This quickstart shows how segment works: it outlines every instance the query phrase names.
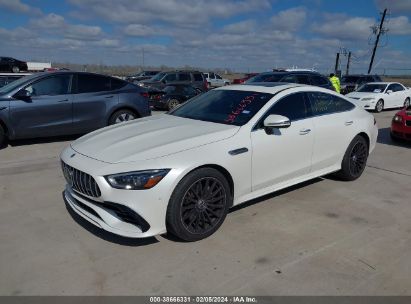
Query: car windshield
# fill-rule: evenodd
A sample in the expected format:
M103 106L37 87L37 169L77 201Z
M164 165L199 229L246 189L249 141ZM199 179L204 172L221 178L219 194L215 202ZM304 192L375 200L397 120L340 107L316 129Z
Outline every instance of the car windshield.
M359 81L360 77L356 76L344 76L343 78L342 76L342 81L340 82L347 83L357 83L355 82Z
M35 75L31 75L23 77L12 82L0 88L0 95L3 95L8 94L26 82L27 82L32 79L38 77L39 74Z
M213 90L206 93L196 96L178 108L168 113L171 115L198 120L213 122L231 125L241 126L245 124L272 98L273 94L248 91L226 90Z
M251 78L244 83L264 82L278 82L282 79L284 75L282 74L260 74Z
M366 92L379 93L384 92L387 85L385 84L366 84L362 86L358 89L358 92Z
M148 80L151 81L159 81L163 78L166 73L159 73L157 74Z

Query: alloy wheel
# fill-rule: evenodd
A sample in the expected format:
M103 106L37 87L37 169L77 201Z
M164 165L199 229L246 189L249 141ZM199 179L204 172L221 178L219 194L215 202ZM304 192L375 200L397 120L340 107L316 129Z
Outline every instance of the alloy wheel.
M380 99L380 101L378 101L376 106L376 110L378 113L382 111L383 109L383 103Z
M173 99L169 101L168 106L169 110L171 110L178 106L179 104L178 100L174 99Z
M357 142L353 147L351 151L349 163L349 168L350 172L353 176L357 176L361 174L364 169L366 165L367 155L367 146L362 142Z
M404 103L404 107L409 107L410 105L410 98L406 98L406 99Z
M206 233L218 225L225 215L225 208L227 201L227 195L224 186L218 179L211 177L206 177L198 180L191 185L185 193L182 200L181 217L183 225L190 233L197 234L202 234Z
M116 124L119 123L129 121L135 119L134 115L133 115L130 113L122 113L116 118L115 122Z

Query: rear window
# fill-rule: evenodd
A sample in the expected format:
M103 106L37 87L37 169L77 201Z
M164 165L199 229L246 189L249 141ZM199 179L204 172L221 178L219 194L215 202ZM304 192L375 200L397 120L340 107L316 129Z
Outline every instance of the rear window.
M310 76L311 82L311 84L318 86L327 85L328 83L328 82L327 78L326 78L322 76L316 75L312 75Z
M260 74L253 77L246 81L246 83L259 82L280 82L284 75L285 74Z
M105 76L100 75L78 74L77 77L77 92L80 93L87 93L104 91L108 91L111 89L110 78Z
M204 79L203 80L203 75L199 73L194 73L193 76L194 77L194 81L203 81Z
M347 111L352 110L355 106L351 103L344 99L330 94L319 92L307 92L311 102L312 114L315 115L321 115L330 114Z
M127 85L127 82L124 81L120 79L112 78L111 81L111 90L117 90L122 88Z

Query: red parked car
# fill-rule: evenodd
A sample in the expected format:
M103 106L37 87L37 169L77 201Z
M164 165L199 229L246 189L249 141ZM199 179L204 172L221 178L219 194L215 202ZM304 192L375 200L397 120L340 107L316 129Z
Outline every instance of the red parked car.
M240 84L244 83L244 82L252 77L253 77L259 74L257 73L248 73L243 77L244 78L234 79L232 83L235 84Z
M395 140L402 139L411 140L411 106L406 107L408 108L404 108L400 111L396 113L392 121L391 130L391 138Z

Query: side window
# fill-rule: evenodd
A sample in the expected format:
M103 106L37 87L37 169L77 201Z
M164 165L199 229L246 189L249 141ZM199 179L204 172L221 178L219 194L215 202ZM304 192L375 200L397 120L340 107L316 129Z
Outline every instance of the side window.
M289 118L292 121L308 118L309 114L305 99L304 93L295 93L290 95L286 96L275 103L265 116L264 118L272 114L282 115Z
M105 76L86 74L79 74L78 73L77 78L78 93L87 93L96 92L107 91L111 90L110 78Z
M311 78L311 84L318 86L326 85L328 84L328 80L324 77L322 77L317 75L313 75L309 77Z
M297 82L300 84L310 84L310 81L308 75L296 75L297 79Z
M386 91L390 90L394 92L394 84L390 84L387 89Z
M194 76L194 80L197 81L203 81L203 77L202 74L198 73L194 73L193 76Z
M168 82L175 81L177 80L176 74L172 73L173 74L169 74L163 79Z
M40 96L47 95L51 96L58 95L64 95L69 93L69 88L71 77L69 73L64 75L57 75L50 77L44 78L26 87L25 89L30 92L32 96Z
M189 81L191 80L190 75L191 74L185 73L180 73L179 76L179 81Z
M215 78L215 74L214 73L210 73L209 76L209 78L214 79Z
M405 89L399 84L393 84L394 90L394 92L402 91Z
M112 78L111 79L111 90L116 90L120 89L126 85L128 84L124 81L120 79Z
M348 111L354 108L354 105L344 99L330 94L317 92L307 92L311 102L312 115L320 115L336 113L341 112Z
M220 79L221 81L222 77L216 74L215 75L216 79Z

